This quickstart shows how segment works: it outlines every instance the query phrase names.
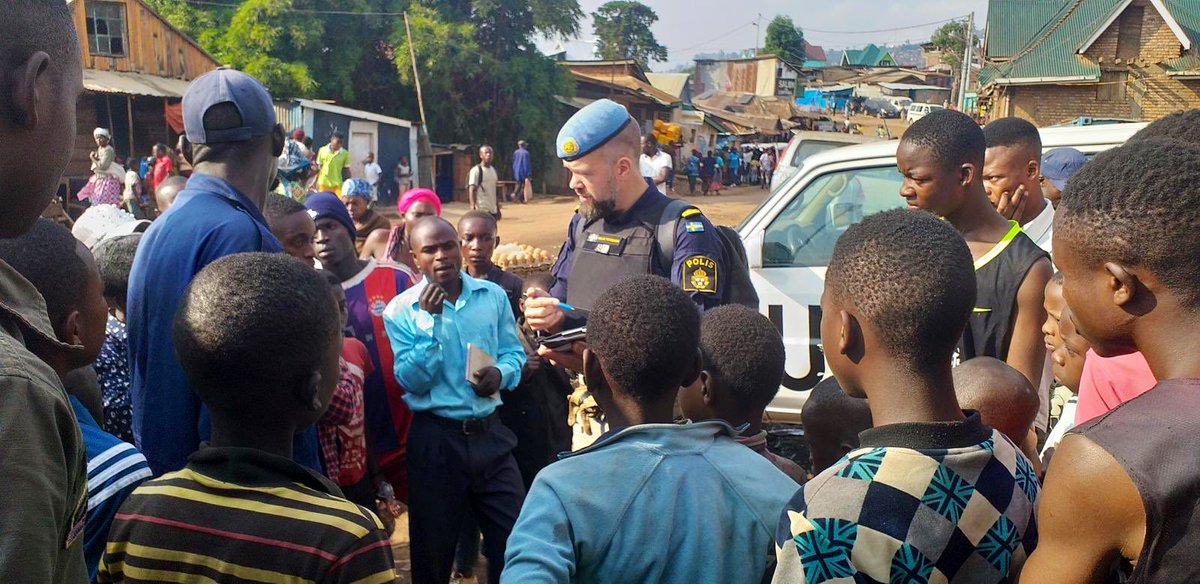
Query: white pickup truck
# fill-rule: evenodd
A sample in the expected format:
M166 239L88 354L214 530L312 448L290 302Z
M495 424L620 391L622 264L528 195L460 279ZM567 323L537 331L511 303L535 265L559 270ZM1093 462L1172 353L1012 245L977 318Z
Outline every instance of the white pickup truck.
M865 215L903 206L904 202L899 193L902 178L896 167L897 140L837 148L808 157L799 172L775 186L771 195L737 227L747 250L751 278L760 299L760 310L782 331L787 357L781 390L768 409L768 415L775 421L799 421L799 412L811 388L829 373L820 345L820 301L827 264L838 236ZM1147 124L1118 124L1082 127L1042 128L1043 149L1072 146L1089 156L1119 145Z

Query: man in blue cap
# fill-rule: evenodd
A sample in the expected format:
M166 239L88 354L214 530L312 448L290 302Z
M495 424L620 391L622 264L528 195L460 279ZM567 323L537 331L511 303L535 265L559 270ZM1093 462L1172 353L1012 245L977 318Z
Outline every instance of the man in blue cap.
M725 260L719 236L710 222L694 207L668 197L645 182L640 167L640 135L638 125L623 106L603 98L581 109L565 123L557 138L557 153L572 177L570 183L579 200L580 207L570 223L567 238L551 271L555 281L548 293L530 288L524 314L532 329L550 333L586 324L587 311L610 286L632 275L653 274L666 277L684 290L702 311L722 304L725 281ZM581 363L569 353L556 352L556 362L576 369ZM673 241L663 241L658 235L661 227L674 223ZM576 344L576 358L582 353L581 343ZM563 302L569 303L571 310L564 310Z
M127 310L134 438L157 475L183 468L189 456L211 437L207 413L192 390L176 358L171 332L176 310L194 276L215 259L242 252L283 252L282 244L272 235L260 209L276 177L276 163L285 142L284 129L277 123L270 94L257 80L236 70L219 69L193 80L182 101L185 130L183 154L195 169L184 190L179 193L172 207L147 230L135 257L129 280ZM315 429L310 427L295 438L294 459L308 467L320 470Z
M1044 197L1057 209L1062 192L1068 179L1076 173L1088 160L1078 149L1063 147L1050 150L1043 154L1040 168L1041 172L1040 180Z

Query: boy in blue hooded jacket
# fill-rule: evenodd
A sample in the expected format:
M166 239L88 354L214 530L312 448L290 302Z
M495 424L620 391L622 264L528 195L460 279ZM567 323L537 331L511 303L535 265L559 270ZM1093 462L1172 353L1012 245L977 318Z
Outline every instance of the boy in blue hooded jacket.
M637 275L612 287L599 299L589 317L588 348L584 354L584 375L590 390L606 413L611 429L590 446L544 468L534 481L508 543L503 582L760 582L771 565L772 532L779 514L797 485L765 459L737 443L735 430L723 421L672 424L676 392L696 379L702 366L699 350L700 317L688 296L663 277Z

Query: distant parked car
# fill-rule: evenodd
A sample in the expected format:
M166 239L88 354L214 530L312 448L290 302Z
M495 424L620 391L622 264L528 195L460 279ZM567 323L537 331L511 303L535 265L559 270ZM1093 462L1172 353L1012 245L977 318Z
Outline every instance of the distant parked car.
M945 109L943 106L935 104L923 103L911 103L907 109L907 115L906 119L910 123L914 122L922 118L926 115L934 111Z
M912 99L905 97L896 97L895 96L882 98L889 102L898 109L902 111L914 102Z
M878 141L879 137L837 132L796 131L779 157L773 174L772 185L780 185L798 171L806 158L814 154L837 148L859 144Z
M869 115L877 117L882 119L887 118L899 118L900 112L898 108L888 101L881 99L869 99L864 102L864 111Z

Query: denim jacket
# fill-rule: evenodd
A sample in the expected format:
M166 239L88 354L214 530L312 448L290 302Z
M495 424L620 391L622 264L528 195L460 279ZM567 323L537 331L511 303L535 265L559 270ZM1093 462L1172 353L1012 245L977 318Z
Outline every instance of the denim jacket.
M763 457L736 442L734 429L722 421L683 424L644 424L623 429L544 468L535 479L507 545L504 582L760 582L769 566L773 535L779 514L798 486Z

